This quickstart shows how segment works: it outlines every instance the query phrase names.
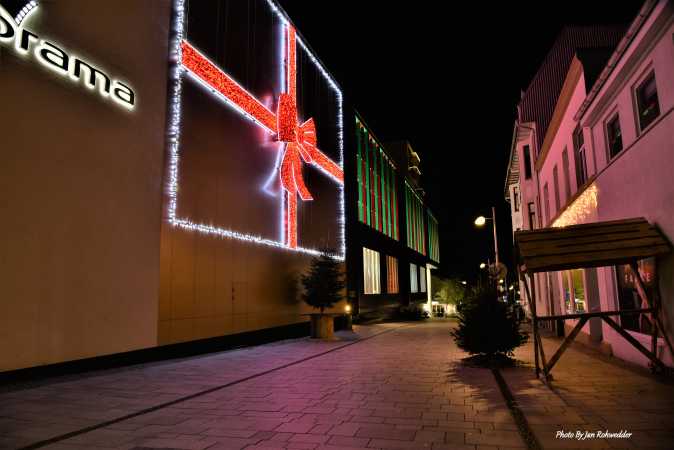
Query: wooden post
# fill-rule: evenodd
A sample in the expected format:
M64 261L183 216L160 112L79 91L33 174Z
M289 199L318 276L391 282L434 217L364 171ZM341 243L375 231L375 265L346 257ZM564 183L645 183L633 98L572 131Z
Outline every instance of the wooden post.
M538 345L537 334L537 324L536 305L535 298L533 298L527 282L526 278L528 278L532 286L532 291L534 282L533 278L533 274L527 272L527 277L526 277L522 276L529 305L532 315L532 323L534 338L535 364L535 371L537 378L540 372L539 361Z
M545 372L549 373L553 367L560 358L570 344L571 344L587 321L589 317L581 317L569 335L566 336L562 344L551 358L545 368Z
M658 330L656 318L659 316L659 311L656 309L654 304L648 296L646 292L645 286L638 270L638 266L636 261L632 261L629 265L635 281L635 286L642 303L646 303L650 308L654 308L654 312L650 314L650 319L652 331L651 342L651 353L657 357L657 340Z

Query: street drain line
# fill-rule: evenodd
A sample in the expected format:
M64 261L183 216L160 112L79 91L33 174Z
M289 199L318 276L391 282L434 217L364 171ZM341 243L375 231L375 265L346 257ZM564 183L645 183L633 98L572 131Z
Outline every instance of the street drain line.
M40 448L105 427L133 418L163 409L171 406L180 403L238 384L308 361L345 348L371 339L378 336L400 329L409 327L411 325L404 325L404 326L388 329L364 338L353 341L317 354L313 355L261 372L230 382L210 388L191 394L132 413L113 419L40 441L28 445L20 448L17 450L31 450Z
M525 415L517 405L517 403L505 380L499 370L493 367L491 370L494 377L517 426L519 432L525 444L529 450L542 450L543 448L533 432L526 419Z

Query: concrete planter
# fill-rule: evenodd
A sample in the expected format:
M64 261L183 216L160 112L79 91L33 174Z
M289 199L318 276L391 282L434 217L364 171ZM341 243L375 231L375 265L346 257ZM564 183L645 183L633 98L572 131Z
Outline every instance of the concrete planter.
M334 339L334 315L328 314L323 314L317 313L315 314L310 314L311 326L311 338L324 339Z

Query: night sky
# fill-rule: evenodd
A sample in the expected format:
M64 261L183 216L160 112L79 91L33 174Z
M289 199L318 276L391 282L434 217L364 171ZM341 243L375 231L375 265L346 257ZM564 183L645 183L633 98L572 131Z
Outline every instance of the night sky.
M639 0L573 0L537 2L462 2L359 0L323 0L319 1L279 0L309 44L342 86L356 107L381 141L408 139L421 158L422 182L427 192L427 200L440 222L442 272L446 275L469 279L477 278L479 263L493 257L493 240L490 228L476 229L472 222L477 215L489 215L491 206L496 206L500 257L512 268L510 210L504 199L504 183L517 105L521 91L526 87L564 24L630 24L643 2Z

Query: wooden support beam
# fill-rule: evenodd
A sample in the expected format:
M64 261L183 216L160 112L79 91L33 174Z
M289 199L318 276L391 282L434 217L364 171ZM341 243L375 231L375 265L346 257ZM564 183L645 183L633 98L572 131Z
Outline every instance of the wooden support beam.
M569 335L566 336L563 342L556 352L551 358L547 365L544 369L546 374L550 372L561 356L576 337L589 318L587 317L581 317Z
M532 296L527 279L533 284L534 282L531 274L527 274L526 278L520 271L520 275L524 285L527 299L532 316L532 324L534 337L535 369L536 376L538 377L539 373L540 373L538 348L536 336L537 336L537 324L536 307L535 300Z
M638 341L608 316L602 316L602 319L608 323L612 328L622 336L629 342L638 350L653 362L654 365L661 368L664 371L666 371L666 366L658 359L656 354L653 353L648 350Z
M600 311L585 313L580 313L560 315L544 316L539 316L538 319L540 321L559 320L563 320L578 319L585 317L589 318L596 317L618 315L629 315L645 313L650 313L655 310L652 308L643 308L645 309L625 310Z

